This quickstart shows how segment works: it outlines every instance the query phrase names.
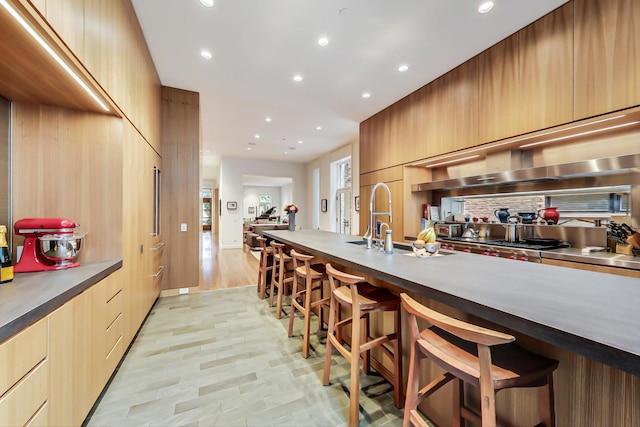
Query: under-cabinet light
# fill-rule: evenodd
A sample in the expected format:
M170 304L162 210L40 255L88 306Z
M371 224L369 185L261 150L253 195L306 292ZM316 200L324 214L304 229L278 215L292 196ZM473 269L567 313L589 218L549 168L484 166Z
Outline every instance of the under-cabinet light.
M480 156L478 155L473 155L468 157L453 159L451 160L438 163L432 164L425 166L427 168L431 168L448 164L460 162L472 159L477 158Z
M618 125L608 127L600 129L593 130L580 133L554 138L542 141L522 145L518 148L526 148L547 143L578 137L605 131L624 127L639 123L640 121L633 121L635 122L630 122Z
M29 24L6 0L0 0L0 3L9 13L45 50L90 96L107 112L111 110L107 106L88 86L71 68L46 42Z
M583 127L614 120L626 117L626 114L622 114L616 116L605 118L598 120L579 124L561 129L554 130L507 141L483 147L479 147L466 150L462 153L457 153L457 155L471 153L499 147L513 144L531 139L554 134L560 132L576 129ZM432 165L428 165L428 161L421 161L410 164L413 166L422 166L429 167ZM430 161L448 159L454 156L451 155L446 155L437 159L433 159ZM534 145L532 144L520 146L520 148ZM584 134L577 134L573 136L579 136ZM613 128L607 128L602 130L608 130Z

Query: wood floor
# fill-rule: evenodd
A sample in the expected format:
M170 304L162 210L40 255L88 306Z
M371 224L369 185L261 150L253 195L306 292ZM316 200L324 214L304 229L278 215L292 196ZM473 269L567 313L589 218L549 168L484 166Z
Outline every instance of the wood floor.
M217 237L210 232L202 232L200 240L201 247L200 274L200 283L197 291L206 291L239 287L251 284L255 284L257 280L258 262L245 245L243 249L227 249L221 250L217 242Z

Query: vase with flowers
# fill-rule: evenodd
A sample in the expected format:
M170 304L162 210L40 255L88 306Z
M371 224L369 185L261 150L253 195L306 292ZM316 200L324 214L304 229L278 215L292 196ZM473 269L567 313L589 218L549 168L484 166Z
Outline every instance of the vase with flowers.
M284 206L284 211L287 213L288 217L289 231L295 231L295 216L299 209L298 209L297 205L293 204L288 204Z

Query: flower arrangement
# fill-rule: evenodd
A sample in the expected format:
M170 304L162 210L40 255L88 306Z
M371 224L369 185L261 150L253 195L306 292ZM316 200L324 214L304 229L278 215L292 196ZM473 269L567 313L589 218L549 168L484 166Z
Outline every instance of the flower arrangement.
M285 205L284 210L285 212L290 213L297 213L299 209L295 204L287 204L289 205Z

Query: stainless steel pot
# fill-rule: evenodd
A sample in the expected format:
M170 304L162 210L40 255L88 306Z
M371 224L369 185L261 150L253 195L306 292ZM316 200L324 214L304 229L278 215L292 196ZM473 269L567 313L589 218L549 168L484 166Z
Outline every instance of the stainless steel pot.
M520 233L521 229L522 217L518 215L512 215L507 218L505 228L506 232L505 233L505 240L508 242L516 243L520 241Z

